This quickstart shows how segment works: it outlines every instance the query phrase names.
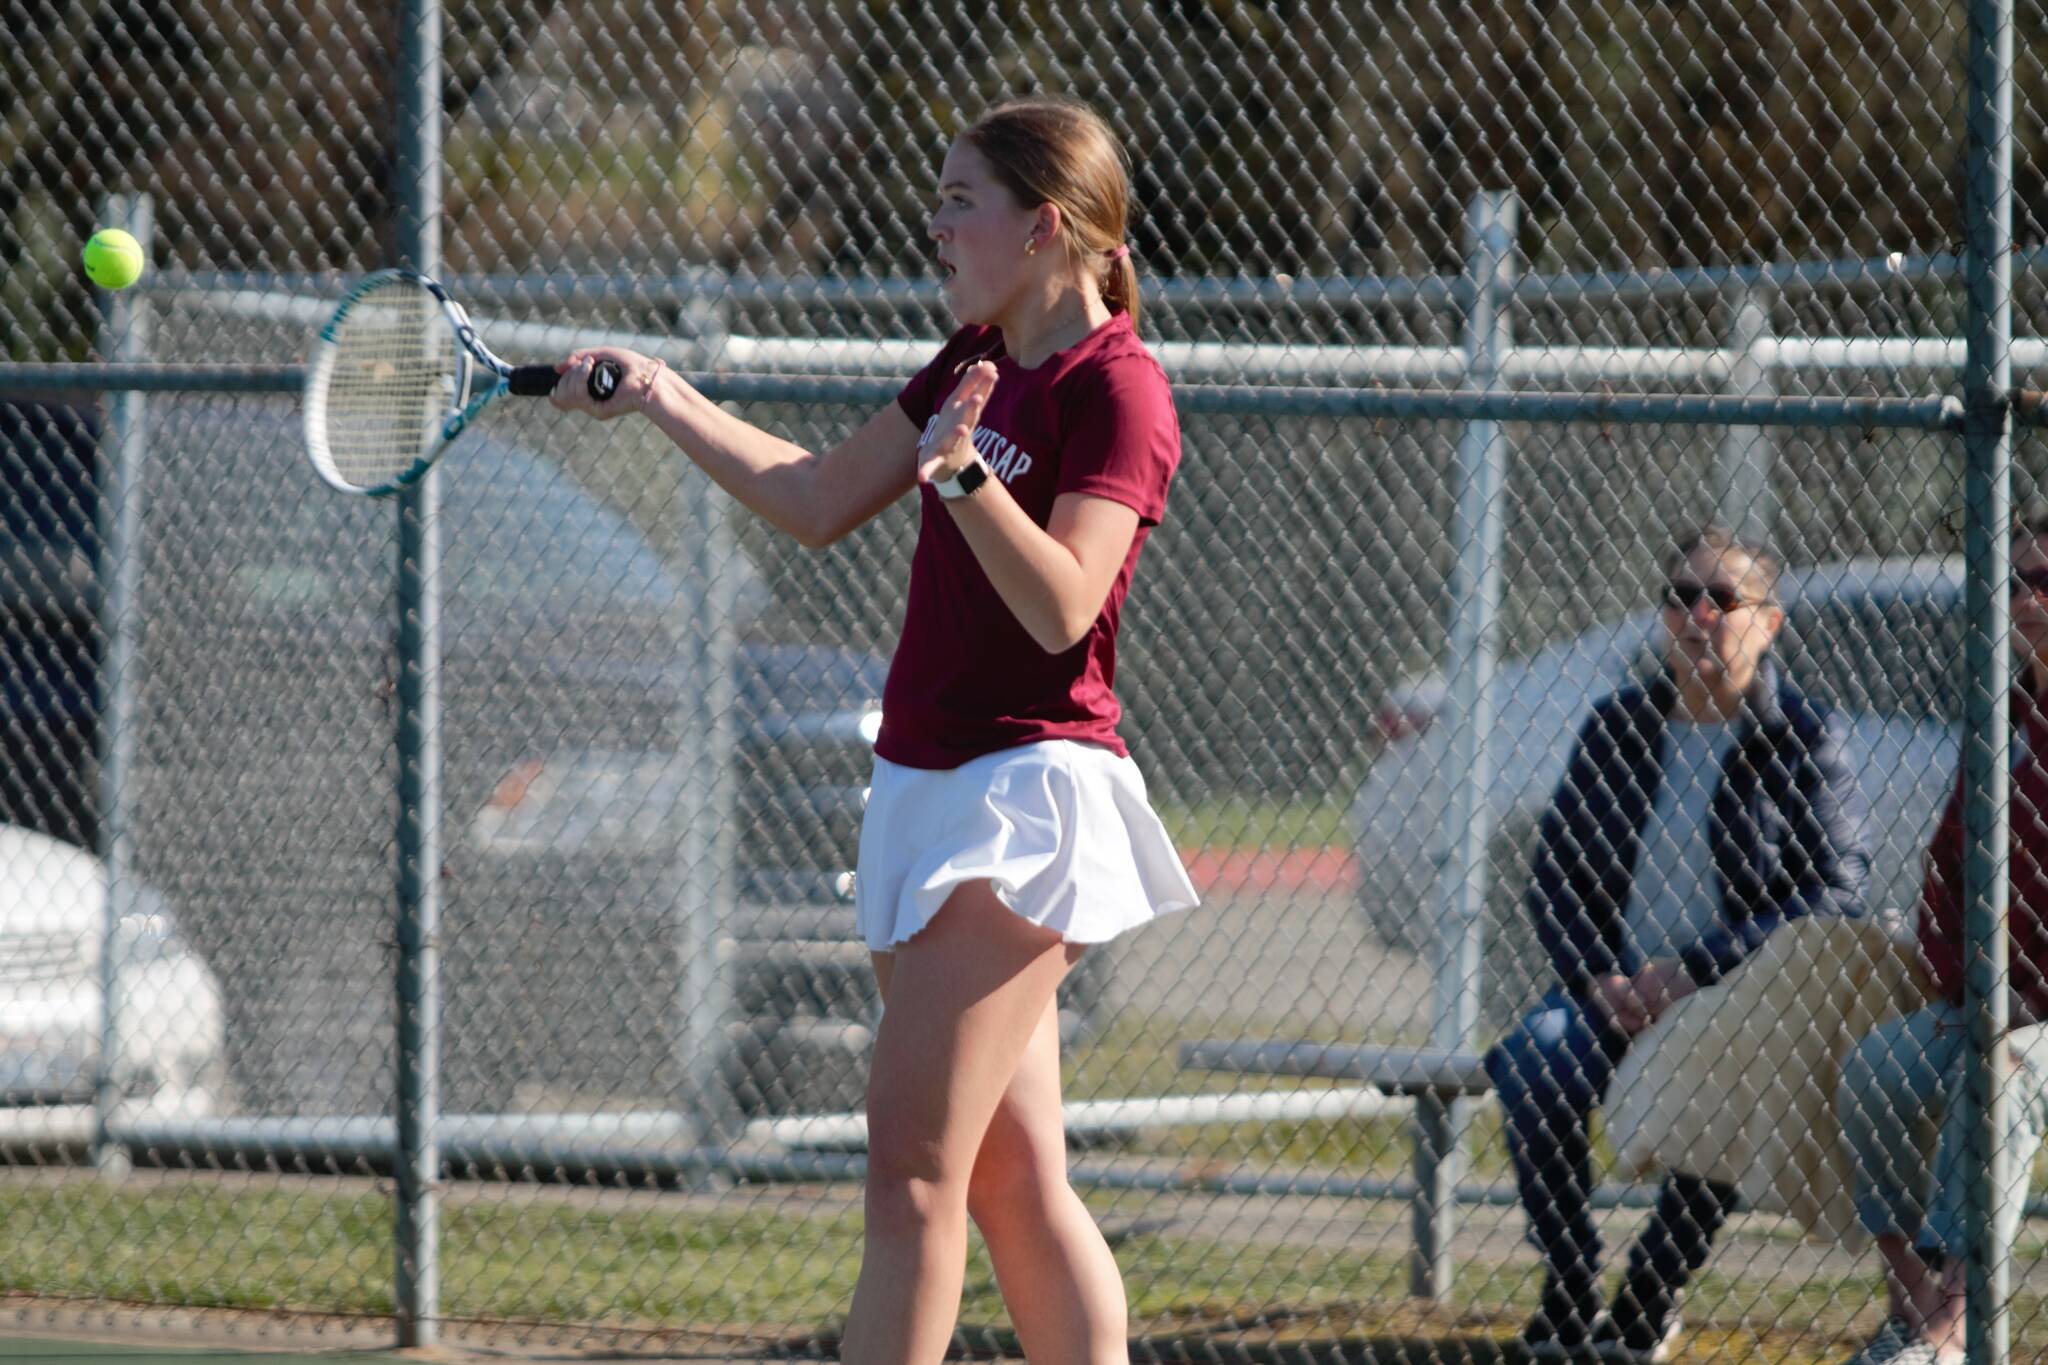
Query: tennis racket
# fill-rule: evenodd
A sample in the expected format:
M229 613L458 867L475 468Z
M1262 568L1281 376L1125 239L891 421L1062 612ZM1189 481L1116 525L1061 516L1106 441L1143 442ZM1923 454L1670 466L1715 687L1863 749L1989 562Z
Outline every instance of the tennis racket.
M312 347L304 393L303 414L306 450L313 467L327 483L342 491L373 496L394 493L417 481L490 402L505 394L543 398L553 391L559 377L553 365L510 366L481 343L464 310L437 281L409 269L391 269L367 275L339 304ZM605 401L618 390L621 368L607 359L592 367L587 386L593 401Z

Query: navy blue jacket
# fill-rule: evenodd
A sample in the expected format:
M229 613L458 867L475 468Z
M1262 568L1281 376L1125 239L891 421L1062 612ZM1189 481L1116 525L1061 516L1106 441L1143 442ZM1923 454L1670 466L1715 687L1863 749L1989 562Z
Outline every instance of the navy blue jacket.
M1737 720L1737 736L1711 804L1710 843L1719 901L1716 926L1681 956L1691 978L1702 986L1713 983L1753 952L1777 924L1806 915L1859 915L1870 863L1864 840L1865 805L1844 755L1845 722L1828 708L1806 698L1766 660ZM1663 779L1663 733L1678 696L1675 682L1662 672L1646 685L1627 686L1596 704L1539 830L1525 906L1561 980L1574 995L1586 996L1595 977L1629 971L1624 920L1642 847L1641 837Z

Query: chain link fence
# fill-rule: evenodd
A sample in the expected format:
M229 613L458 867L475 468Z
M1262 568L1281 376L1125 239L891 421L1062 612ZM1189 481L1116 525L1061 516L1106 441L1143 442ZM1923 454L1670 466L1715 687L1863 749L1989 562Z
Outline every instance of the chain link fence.
M1965 727L1965 9L1928 3L1251 5L449 4L442 6L440 229L445 270L494 350L536 360L603 338L658 350L743 417L815 450L886 402L950 331L922 227L948 138L987 103L1028 90L1078 95L1111 119L1132 158L1147 339L1177 386L1186 453L1124 613L1122 726L1205 904L1086 956L1061 992L1074 1177L1113 1242L1150 1358L1492 1359L1544 1305L1498 1096L1475 1058L1557 1003L1528 891L1580 727L1610 692L1669 674L1673 538L1718 519L1782 555L1775 668L1838 718L1859 929L1786 932L1659 1033L1746 1057L1728 1000L1781 1012L1744 1085L1689 1117L1756 1108L1798 1141L1763 1152L1685 1298L1679 1360L1843 1360L1886 1320L1883 1264L1842 1209L1851 1177L1835 1086L1858 1039L1922 1003L1912 938ZM0 1285L26 1307L115 1304L377 1323L407 1311L394 1284L398 781L394 507L330 492L305 467L292 380L84 394L71 362L276 367L296 359L351 277L404 257L401 8L330 1L285 18L206 0L0 4L17 44L0 55L0 951ZM461 1340L829 1351L858 1267L862 1091L877 999L849 897L872 739L918 526L907 503L816 554L749 520L644 423L592 427L506 403L442 465L439 936L439 1325ZM2048 366L2043 12L2013 16L2011 373L2028 390ZM1727 821L1679 791L1660 749L1648 782L1600 791L1629 831L1655 819L1673 842L1622 860L1618 919L1642 867L1692 878L1673 900L1728 915ZM1615 1294L1659 1180L1646 1106L1613 1091L1590 1192ZM91 293L74 263L89 230L117 217L141 227L155 271L115 302ZM2043 1223L2015 1234L2008 1301L2013 1359L2048 1352ZM1015 1349L978 1245L962 1310L963 1350ZM2035 498L2048 457L2025 425L2009 448L2014 502ZM2021 742L2011 821L2019 866L2036 838ZM1807 854L1781 792L1751 837Z

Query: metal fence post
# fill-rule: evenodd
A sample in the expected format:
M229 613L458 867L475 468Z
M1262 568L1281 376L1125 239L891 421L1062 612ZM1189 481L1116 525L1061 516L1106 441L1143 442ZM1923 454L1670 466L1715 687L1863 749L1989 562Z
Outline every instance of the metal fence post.
M1776 452L1776 435L1764 427L1732 425L1725 430L1718 451L1715 489L1718 521L1741 535L1760 540L1767 540L1777 512L1771 482ZM1731 319L1729 345L1734 360L1723 391L1734 397L1762 399L1775 395L1775 377L1762 363L1758 348L1768 335L1770 325L1766 300L1754 289L1730 290Z
M439 1051L440 816L441 812L439 475L431 470L397 499L398 801L396 890L397 998L395 1306L400 1347L435 1345L438 1319ZM416 268L431 275L440 272L441 156L441 13L437 0L406 0L401 15L398 131L393 190L399 214L398 251Z
M129 1079L122 1061L124 984L118 947L119 926L138 912L138 885L134 872L134 803L132 782L142 579L142 510L147 451L147 401L140 391L112 393L99 503L99 617L105 653L98 681L99 828L98 849L106 879L100 946L101 1030L94 1082L92 1159L100 1175L118 1179L130 1167L126 1146L110 1138L109 1127ZM114 292L106 298L100 354L124 365L148 359L150 305L135 292ZM153 235L153 205L146 195L111 196L99 221L130 232L148 252Z
M2008 989L2009 723L2007 714L2011 487L2011 322L2013 17L2011 0L1972 0L1968 8L1965 371L1966 608L1964 770L1966 1011L1969 1016L1969 1074L1961 1094L1978 1157L1969 1172L1966 1333L1968 1358L1975 1365L2005 1365L2010 1355L2010 1249L2001 1236L1999 1213L2012 1196L2006 1148Z
M1453 535L1456 560L1451 585L1452 617L1448 644L1450 764L1439 886L1432 1041L1440 1048L1473 1048L1478 1030L1491 827L1490 748L1494 723L1493 679L1501 574L1499 561L1505 517L1506 441L1497 421L1468 421L1458 444ZM1464 1136L1470 1120L1471 1101L1424 1093L1416 1100L1414 1242L1410 1292L1431 1299L1447 1292L1454 1277L1449 1246L1456 1227L1456 1192L1465 1164ZM1511 193L1482 192L1469 204L1465 247L1467 389L1489 389L1513 343L1508 303L1518 204Z
M720 1144L738 1135L740 1114L726 1071L734 1019L732 969L722 950L732 939L735 775L734 674L737 650L734 622L740 576L731 570L740 552L730 524L729 500L693 462L683 461L677 492L687 618L681 623L689 680L678 725L682 825L677 847L676 916L681 992L677 1007L677 1059L685 1094L685 1108L701 1123L700 1141ZM712 353L724 331L723 311L706 301L690 307L686 320Z

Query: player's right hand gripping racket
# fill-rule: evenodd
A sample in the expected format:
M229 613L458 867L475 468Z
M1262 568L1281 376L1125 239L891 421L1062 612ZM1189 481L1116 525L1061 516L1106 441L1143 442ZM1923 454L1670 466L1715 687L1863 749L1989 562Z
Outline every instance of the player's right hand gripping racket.
M509 366L481 343L464 310L437 281L412 270L391 269L367 275L340 303L312 346L303 399L305 443L311 463L324 480L341 491L370 495L392 494L417 481L490 402L504 394L545 397L553 391L559 378L554 365ZM593 400L603 402L616 392L622 376L619 365L606 359L592 368L587 387Z

